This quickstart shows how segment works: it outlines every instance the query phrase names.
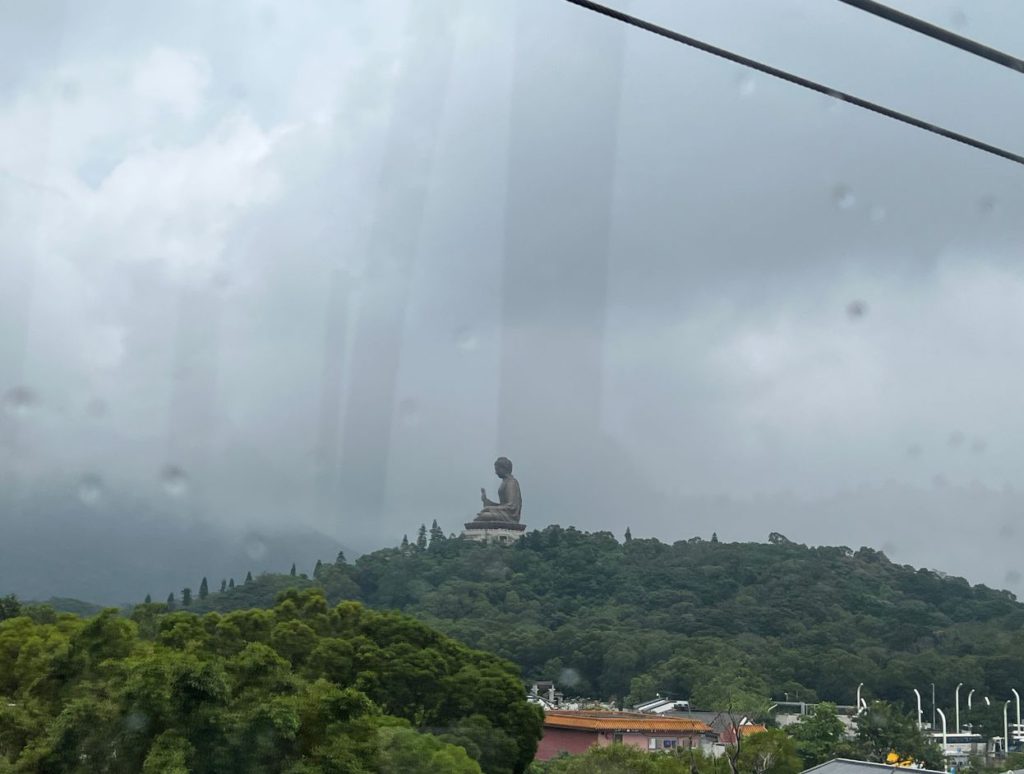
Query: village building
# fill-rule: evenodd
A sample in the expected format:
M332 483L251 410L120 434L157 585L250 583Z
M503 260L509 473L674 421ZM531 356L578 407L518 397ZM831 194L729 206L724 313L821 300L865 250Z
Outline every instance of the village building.
M545 714L543 732L536 758L543 761L555 757L561 753L580 754L595 746L601 747L618 743L653 752L702 747L702 740L711 733L710 726L700 721L687 718L657 716L631 712L580 711L553 711Z

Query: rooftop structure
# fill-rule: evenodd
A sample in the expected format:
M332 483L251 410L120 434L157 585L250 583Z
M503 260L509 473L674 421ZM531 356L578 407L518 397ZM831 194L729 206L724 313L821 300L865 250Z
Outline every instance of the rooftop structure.
M664 714L670 712L684 712L688 710L690 706L688 701L660 697L634 706L635 711L642 713Z
M706 733L712 731L708 725L700 721L687 718L673 717L654 717L640 713L591 711L561 712L546 712L544 725L552 727L581 729L597 731L658 731L686 733Z
M536 756L538 760L547 760L562 753L579 754L595 746L606 746L617 743L649 751L670 751L680 747L699 747L702 736L712 733L710 727L705 723L690 718L668 717L632 712L592 711L551 711L546 713L543 726L543 734Z
M906 772L907 768L896 765L852 760L839 758L831 760L813 767L804 771L803 774L846 774L885 774L885 772L900 773ZM914 769L915 774L944 774L946 773L925 769Z

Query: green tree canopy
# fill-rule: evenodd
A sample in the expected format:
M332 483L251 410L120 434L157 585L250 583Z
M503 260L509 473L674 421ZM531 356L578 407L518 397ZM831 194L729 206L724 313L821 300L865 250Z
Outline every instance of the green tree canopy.
M22 606L16 596L12 595L7 595L0 598L0 621L21 615Z
M845 726L838 716L835 705L828 703L819 703L811 713L802 717L799 722L786 729L794 740L805 767L809 768L837 757L851 757L850 743L844 738Z
M0 759L20 772L189 772L197 774L260 774L274 772L455 772L459 774L524 772L533 756L541 730L541 713L527 702L516 670L507 662L471 649L397 613L377 613L351 601L331 607L320 589L287 590L272 609L219 613L163 612L163 605L138 606L129 621L112 609L86 620L64 613L43 624L22 615L0 622L0 745ZM446 733L476 746L472 753L445 738ZM500 763L493 758L494 749L502 750Z
M856 719L856 743L865 760L884 763L892 752L902 761L913 761L933 770L944 770L943 751L919 727L915 718L902 712L888 702L873 702Z

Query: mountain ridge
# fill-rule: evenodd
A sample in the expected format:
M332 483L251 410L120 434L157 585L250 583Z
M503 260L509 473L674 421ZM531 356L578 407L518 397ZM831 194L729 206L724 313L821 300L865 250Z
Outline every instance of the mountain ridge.
M942 694L961 682L998 696L1024 678L1024 607L1013 594L936 571L892 563L882 552L868 547L804 546L772 532L767 543L725 543L697 538L668 544L649 537L619 541L611 534L551 526L530 532L512 546L485 545L442 537L364 554L354 563L326 563L309 579L268 574L249 585L196 602L198 610L227 610L258 603L291 584L323 586L331 600L356 599L377 608L401 610L469 644L515 661L529 679L554 679L566 692L618 700L639 700L659 692L692 697L705 706L789 695L808 701L822 699L850 703L858 683L865 682L865 695L908 704L913 690L934 682Z

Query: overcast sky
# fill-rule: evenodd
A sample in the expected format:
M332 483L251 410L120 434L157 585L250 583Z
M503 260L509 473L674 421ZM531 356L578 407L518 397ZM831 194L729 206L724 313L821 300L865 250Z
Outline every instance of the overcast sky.
M433 518L453 532L479 508L479 486L494 494L493 457L509 455L524 491L524 521L676 539L764 540L774 530L800 542L882 547L895 561L927 566L1023 594L1024 395L1024 168L610 21L559 0L155 3L3 0L0 7L0 462L7 521L26 517L18 504L55 491L72 493L96 514L129 497L181 519L263 530L313 528L362 549L391 544ZM849 8L822 0L632 0L631 13L1012 150L1024 153L1024 76ZM1014 1L893 0L892 5L1016 55L1024 55L1024 6Z

